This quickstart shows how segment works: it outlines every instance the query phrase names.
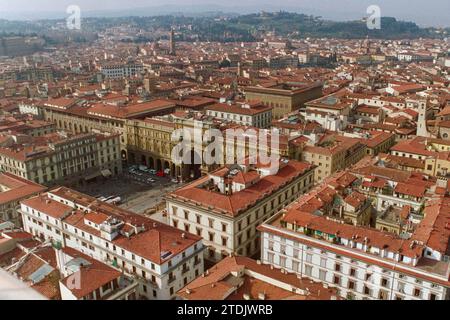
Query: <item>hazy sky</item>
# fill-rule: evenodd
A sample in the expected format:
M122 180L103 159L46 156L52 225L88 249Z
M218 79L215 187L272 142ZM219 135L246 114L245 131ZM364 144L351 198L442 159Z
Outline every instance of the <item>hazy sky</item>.
M373 4L379 5L383 16L393 16L403 20L414 21L422 25L450 26L450 0L279 0L275 1L263 0L139 0L108 0L104 1L96 0L0 0L0 18L20 17L23 13L60 12L63 16L68 5L79 5L83 12L102 10L121 10L137 8L171 5L180 10L188 6L218 5L232 12L235 7L239 13L239 8L247 7L256 11L267 9L297 9L309 14L314 14L337 20L358 19L366 15L366 8Z

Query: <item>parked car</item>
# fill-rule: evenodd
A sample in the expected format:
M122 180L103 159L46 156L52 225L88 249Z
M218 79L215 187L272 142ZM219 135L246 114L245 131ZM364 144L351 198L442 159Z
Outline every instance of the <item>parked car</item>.
M106 201L106 203L111 204L120 204L121 200L121 197L117 196L118 197L114 197Z
M178 180L174 178L174 179L171 180L171 182L176 183L178 183Z
M154 169L150 169L149 172L150 174L154 175L158 172Z
M161 177L165 177L165 173L162 171L158 171L156 174L156 176Z

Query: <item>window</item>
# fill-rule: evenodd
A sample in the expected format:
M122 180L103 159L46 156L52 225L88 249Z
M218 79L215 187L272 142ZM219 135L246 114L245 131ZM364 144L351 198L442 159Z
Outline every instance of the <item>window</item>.
M335 264L335 271L336 271L340 272L341 270L341 265L339 264Z
M420 297L421 291L420 289L416 288L414 290L414 296L416 297Z
M326 277L327 273L325 270L320 270L319 273L319 279L322 281L326 281Z
M351 268L350 271L350 276L355 277L356 275L356 270L353 268Z
M341 278L338 276L334 276L333 283L337 285L340 285Z
M354 290L355 286L355 282L353 281L349 281L348 283L348 287L350 290Z
M287 267L286 266L286 257L280 257L280 266L283 268Z
M379 293L379 299L382 300L387 300L388 298L388 293L386 291L380 290Z
M307 266L309 265L305 266L305 272L306 276L307 276L311 277L312 275L312 266Z

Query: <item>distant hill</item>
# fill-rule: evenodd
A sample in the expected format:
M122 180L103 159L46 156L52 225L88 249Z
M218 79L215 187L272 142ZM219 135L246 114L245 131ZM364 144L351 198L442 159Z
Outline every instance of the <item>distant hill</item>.
M199 14L176 14L152 16L138 15L114 17L83 17L83 31L94 34L107 28L124 24L137 27L144 30L154 30L158 29L167 30L172 26L178 26L177 33L178 40L191 41L197 40L204 41L252 41L261 40L265 35L267 31L275 31L277 35L288 36L292 38L319 37L338 38L364 38L368 36L372 38L393 39L430 38L441 38L450 36L450 27L444 30L433 28L421 28L413 22L400 21L394 18L386 17L381 18L381 30L369 30L364 20L351 21L333 21L310 15L282 11L276 12L266 12L247 14L236 14L210 11ZM6 36L13 34L27 35L31 33L46 37L53 32L53 25L57 22L65 24L63 19L55 20L21 21L0 20L0 35ZM152 39L141 39L144 41Z
M284 12L273 13L251 14L238 16L225 21L215 21L200 25L196 25L196 30L205 35L213 33L237 33L246 38L250 38L262 30L270 31L274 30L279 35L289 35L293 37L323 37L346 38L361 38L365 37L390 39L428 37L439 37L434 28L421 28L413 22L409 22L399 21L394 18L384 17L381 20L381 30L368 30L365 20L340 22L325 20L321 18L303 14Z

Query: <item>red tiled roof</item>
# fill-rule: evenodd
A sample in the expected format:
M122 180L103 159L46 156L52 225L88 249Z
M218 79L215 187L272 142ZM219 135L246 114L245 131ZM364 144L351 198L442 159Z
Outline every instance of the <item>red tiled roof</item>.
M281 167L276 175L271 175L261 178L257 183L238 192L228 195L198 187L208 180L208 177L201 178L194 182L171 193L166 197L174 199L184 199L196 205L200 205L213 210L217 210L228 215L234 216L238 215L241 211L254 204L262 198L273 192L288 182L303 174L312 168L311 164L295 161L289 161L288 165Z

